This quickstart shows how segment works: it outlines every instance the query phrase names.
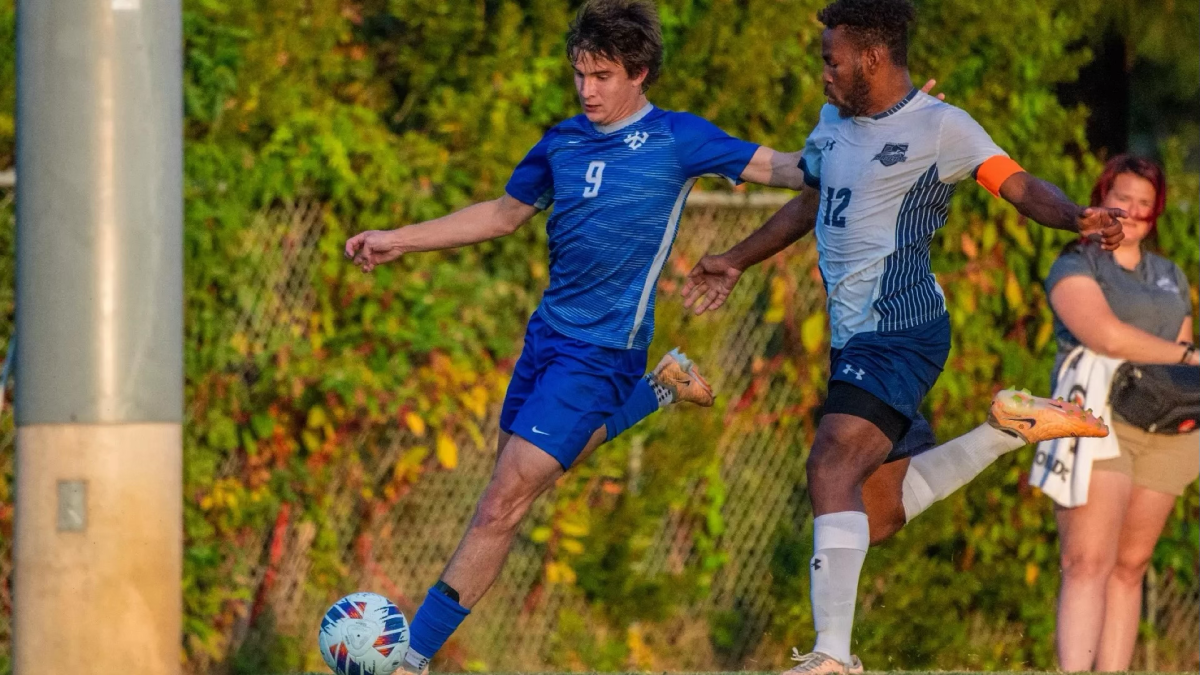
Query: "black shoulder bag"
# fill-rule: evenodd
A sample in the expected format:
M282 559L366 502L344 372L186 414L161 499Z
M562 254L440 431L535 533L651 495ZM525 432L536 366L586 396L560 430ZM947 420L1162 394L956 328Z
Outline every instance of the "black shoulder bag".
M1110 401L1114 413L1130 424L1151 433L1172 435L1190 432L1200 427L1200 367L1185 365L1149 365L1125 363L1115 373L1110 394Z

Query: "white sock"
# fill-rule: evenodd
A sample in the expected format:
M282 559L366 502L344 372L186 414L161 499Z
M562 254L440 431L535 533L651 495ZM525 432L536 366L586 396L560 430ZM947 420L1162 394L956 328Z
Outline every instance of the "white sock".
M414 650L410 648L407 652L405 656L404 662L408 667L411 672L420 673L427 667L430 659L418 653ZM399 673L400 669L396 671Z
M1017 449L1025 445L1024 441L986 423L965 434L912 458L903 480L902 499L907 521L911 520L935 502L948 496L970 481L1003 454Z
M813 651L822 652L848 665L850 659L850 644L859 577L869 544L869 527L866 513L854 511L846 511L817 516L814 521L814 555L810 564L810 574L812 609L817 638Z

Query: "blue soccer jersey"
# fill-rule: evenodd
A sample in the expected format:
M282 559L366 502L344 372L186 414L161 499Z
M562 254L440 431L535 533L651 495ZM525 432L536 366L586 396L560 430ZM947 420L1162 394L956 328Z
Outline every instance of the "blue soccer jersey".
M697 177L714 174L736 182L759 146L733 137L693 114L661 110L649 104L637 113L611 126L594 125L582 114L552 127L516 168L505 191L516 200L545 209L553 204L555 209L548 222L550 283L537 312L554 331L592 344L623 349L647 349L652 339L656 282L670 252L687 196Z

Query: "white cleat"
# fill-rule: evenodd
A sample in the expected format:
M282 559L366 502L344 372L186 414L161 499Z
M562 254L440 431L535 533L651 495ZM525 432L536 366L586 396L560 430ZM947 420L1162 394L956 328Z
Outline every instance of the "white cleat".
M857 656L852 656L848 664L842 662L831 656L821 652L814 652L802 655L794 647L791 659L798 663L783 674L786 675L858 674L864 672L863 665Z

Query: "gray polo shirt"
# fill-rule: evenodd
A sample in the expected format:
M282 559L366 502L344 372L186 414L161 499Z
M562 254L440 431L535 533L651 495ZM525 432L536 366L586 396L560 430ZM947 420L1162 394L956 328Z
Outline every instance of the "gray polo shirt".
M1112 311L1119 320L1166 340L1176 341L1184 319L1191 313L1190 293L1185 273L1171 261L1158 255L1144 251L1140 262L1135 269L1127 270L1118 264L1111 253L1092 243L1072 243L1065 248L1050 270L1045 286L1048 294L1060 280L1072 276L1084 276L1094 279L1099 285ZM1054 319L1054 329L1058 347L1055 368L1055 374L1064 358L1079 342L1056 315Z

